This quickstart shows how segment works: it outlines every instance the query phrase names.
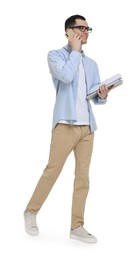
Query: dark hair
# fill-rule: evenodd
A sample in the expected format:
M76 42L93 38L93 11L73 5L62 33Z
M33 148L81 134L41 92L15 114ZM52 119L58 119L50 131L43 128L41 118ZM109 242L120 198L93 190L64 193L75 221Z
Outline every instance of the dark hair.
M75 20L77 19L86 20L85 17L84 17L80 15L72 15L74 16L70 16L65 22L65 32L66 30L66 29L70 27L75 25L76 21Z

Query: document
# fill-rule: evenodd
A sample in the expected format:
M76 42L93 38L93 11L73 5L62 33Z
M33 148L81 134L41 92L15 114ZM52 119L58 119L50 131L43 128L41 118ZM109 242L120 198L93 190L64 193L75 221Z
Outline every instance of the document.
M97 91L102 85L106 84L108 88L108 89L112 89L117 87L122 84L123 84L123 79L121 74L117 74L107 79L99 84L92 87L92 90L89 94L88 92L86 99L87 97L87 101L88 100L95 98L97 95L98 97Z

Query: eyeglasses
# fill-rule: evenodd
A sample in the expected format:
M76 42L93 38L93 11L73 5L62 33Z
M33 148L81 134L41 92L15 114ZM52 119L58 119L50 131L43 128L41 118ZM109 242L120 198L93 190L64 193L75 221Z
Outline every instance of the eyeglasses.
M69 28L73 29L76 28L80 30L82 32L88 31L86 32L91 33L92 32L92 28L91 27L79 26L73 26Z

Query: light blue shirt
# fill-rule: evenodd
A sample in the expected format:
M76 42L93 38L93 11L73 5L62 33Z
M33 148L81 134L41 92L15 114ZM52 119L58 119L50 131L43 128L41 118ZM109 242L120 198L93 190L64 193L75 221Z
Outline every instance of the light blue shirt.
M56 99L53 114L53 120L52 127L53 129L60 120L65 120L69 122L69 124L73 124L77 121L76 108L77 92L79 72L79 69L81 57L82 54L83 59L83 63L85 74L87 94L93 91L93 86L100 83L100 79L98 67L95 61L88 57L83 53L76 51L72 51L69 45L67 45L62 48L57 50L52 50L48 52L48 64L52 78L54 86L56 90ZM88 103L89 118L90 128L93 133L97 128L95 117L93 113L92 108L89 100ZM106 104L106 99L104 100L97 97L93 100L94 104Z

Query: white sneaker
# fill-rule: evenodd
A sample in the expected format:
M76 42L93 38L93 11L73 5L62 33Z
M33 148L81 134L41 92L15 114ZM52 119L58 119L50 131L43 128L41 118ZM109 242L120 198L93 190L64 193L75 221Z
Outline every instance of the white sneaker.
M35 236L39 235L39 231L36 221L36 215L28 211L24 211L24 217L25 225L25 229L27 233L33 236Z
M83 226L79 226L79 227L75 229L70 231L70 238L73 239L79 240L83 242L90 243L96 243L97 241L96 237L95 237L87 232L84 228Z

